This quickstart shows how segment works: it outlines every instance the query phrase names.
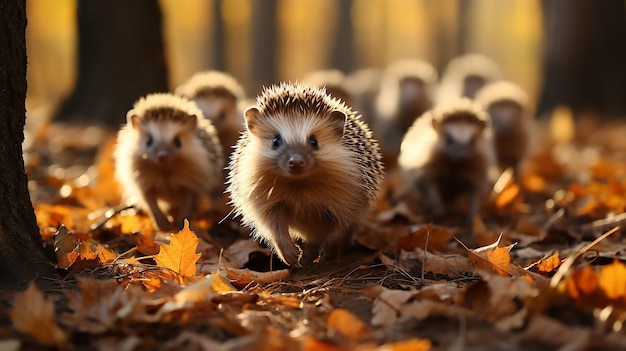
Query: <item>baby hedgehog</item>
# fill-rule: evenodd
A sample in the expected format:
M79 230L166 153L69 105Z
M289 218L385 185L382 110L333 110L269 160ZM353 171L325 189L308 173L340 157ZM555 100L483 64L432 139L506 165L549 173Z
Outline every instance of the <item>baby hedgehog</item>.
M176 95L183 96L194 101L200 108L203 112L206 118L210 120L217 130L219 140L220 140L225 158L229 155L237 141L243 128L243 123L242 110L238 109L238 105L244 98L244 91L235 78L228 74L220 71L206 71L196 73L187 81L176 89Z
M479 103L486 109L491 119L491 123L494 136L494 141L498 164L502 171L508 168L512 168L516 177L519 177L519 165L526 153L529 144L530 130L532 121L529 115L529 106L528 97L524 90L516 84L505 81L500 81L488 85L479 91L476 100Z
M360 119L358 115L342 102L327 95L325 90L302 84L282 83L265 89L257 99L257 106L245 110L246 129L231 156L228 189L236 215L241 215L243 224L253 229L253 235L270 244L282 261L293 266L298 266L301 252L294 240L298 239L321 245L322 254L339 249L349 238L349 231L362 222L374 204L378 190L383 180L383 170L377 144L368 128Z
M382 80L380 90L376 100L376 118L373 123L373 131L375 136L380 142L384 163L387 168L395 166L400 149L400 144L403 136L416 119L432 107L433 86L437 79L437 74L433 66L425 61L414 59L404 59L396 62L387 67Z
M339 99L347 105L352 107L352 99L350 94L346 85L346 77L341 71L333 69L327 70L320 70L309 73L303 80L303 82L320 88L325 88L327 94L328 94L332 97Z
M473 53L457 57L451 60L448 64L442 76L440 84L437 90L436 101L438 105L451 103L462 97L466 97L470 99L474 99L478 91L487 84L500 79L500 70L497 64L487 56L480 54Z
M461 99L455 104L434 109L418 119L406 134L402 142L399 164L405 174L408 187L417 191L418 196L429 206L435 219L440 220L452 206L458 196L465 195L468 202L468 208L466 214L466 224L471 224L489 189L489 173L495 162L493 147L488 124L487 114L476 104L467 99Z
M115 176L124 191L124 198L127 203L135 204L148 212L156 228L162 230L171 228L172 224L162 208L165 204L170 214L178 213L173 225L182 226L183 220L190 217L193 213L197 198L200 194L209 192L222 181L223 160L221 147L213 125L203 117L202 111L192 102L185 98L167 94L151 94L137 101L127 115L127 124L119 131L114 155L115 165Z

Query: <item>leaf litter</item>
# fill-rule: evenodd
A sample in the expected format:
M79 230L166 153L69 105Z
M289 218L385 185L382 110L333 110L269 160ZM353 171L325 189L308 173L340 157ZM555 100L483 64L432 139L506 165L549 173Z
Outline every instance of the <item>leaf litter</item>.
M360 350L503 349L520 348L617 349L626 347L626 332L622 327L626 318L626 247L621 236L626 200L625 146L607 137L624 126L599 128L586 142L579 142L559 114L552 121L552 135L529 158L519 183L508 171L502 174L481 217L476 220L468 242L465 228L435 225L410 212L405 202L395 203L386 197L379 200L379 211L354 235L354 247L341 258L290 269L275 259L267 248L252 240L236 221L206 205L178 233L154 232L146 215L131 208L119 208L119 190L112 178L113 167L109 156L114 140L104 131L97 132L100 141L68 146L66 152L51 154L42 140L27 151L27 168L33 183L33 201L44 244L55 252L61 277L49 281L44 290L32 284L20 294L2 295L12 327L0 327L0 344L20 347L44 346L79 349L177 349ZM597 153L594 161L579 161L592 151ZM402 186L392 175L388 188ZM71 157L79 151L81 158Z

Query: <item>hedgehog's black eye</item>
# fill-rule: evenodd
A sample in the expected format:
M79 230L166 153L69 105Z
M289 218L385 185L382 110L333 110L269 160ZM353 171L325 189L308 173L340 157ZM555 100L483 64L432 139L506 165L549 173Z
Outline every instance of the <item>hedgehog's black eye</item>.
M179 137L177 136L176 136L173 141L174 146L178 148L182 147L181 146L181 141Z
M282 145L282 139L280 135L276 135L272 141L272 149L276 150L277 149Z
M318 150L319 148L318 142L317 138L313 135L311 136L310 137L310 144L313 149Z
M451 135L447 134L446 133L445 139L445 143L447 146L451 146L455 143L454 139Z
M153 136L149 134L147 138L146 145L147 147L151 147L153 145L154 141Z

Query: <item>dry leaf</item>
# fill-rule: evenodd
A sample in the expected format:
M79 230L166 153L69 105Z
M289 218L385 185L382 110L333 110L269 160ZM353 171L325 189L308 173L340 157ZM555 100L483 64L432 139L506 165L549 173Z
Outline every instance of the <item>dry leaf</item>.
M9 313L13 325L16 330L28 335L34 339L40 344L46 346L64 348L67 343L67 335L58 325L55 318L55 311L53 302L45 298L43 293L37 288L34 282L31 282L25 291L17 295L13 303L13 307Z
M286 279L289 275L289 269L284 269L275 271L261 272L254 271L247 269L242 269L226 268L227 276L234 285L241 287L247 286L252 283L264 285L265 284L282 281Z
M178 233L171 236L171 242L167 245L160 245L160 252L154 257L157 265L171 270L184 277L191 277L196 275L196 261L200 258L201 254L196 254L196 250L199 240L195 233L189 229L189 222L185 219L184 228Z
M426 249L426 243L428 240L428 245L427 250L432 252L443 251L446 245L451 239L452 235L448 230L442 227L437 227L429 224L416 230L412 230L408 235L400 237L398 240L397 248L401 250L409 251L415 248Z
M546 275L555 271L561 264L561 260L559 256L558 252L556 252L547 258L543 258L533 264L526 269L528 269L533 272Z
M375 350L379 351L426 351L431 350L432 346L432 342L427 339L415 338L406 340L389 343L382 345Z
M364 294L371 297L376 297L372 305L372 317L371 324L374 326L390 326L396 323L398 317L400 312L401 306L409 300L415 295L414 291L393 290L377 286L375 286L364 290Z
M471 250L468 249L468 257L470 262L475 269L488 271L489 272L494 272L503 276L510 276L511 268L510 270L511 263L510 250L516 244L512 244L506 247L498 247L502 237L501 234L498 239L493 244L475 249Z
M271 249L261 247L257 241L250 239L245 240L238 240L227 248L224 252L223 256L238 268L243 268L246 263L248 263L249 259L250 253L255 252L260 252L268 256L271 256Z
M331 330L335 330L351 341L359 343L363 342L372 338L372 332L369 327L353 314L347 310L339 308L333 310L329 315L327 319L328 326Z
M433 254L416 248L415 250L408 252L403 252L399 255L401 259L415 260L423 263L423 271L435 274L441 274L455 277L461 275L466 272L470 271L470 264L468 258L455 254L443 255Z
M598 284L604 291L607 297L612 300L626 302L626 266L622 263L614 259L614 262L608 265L602 267L598 275Z

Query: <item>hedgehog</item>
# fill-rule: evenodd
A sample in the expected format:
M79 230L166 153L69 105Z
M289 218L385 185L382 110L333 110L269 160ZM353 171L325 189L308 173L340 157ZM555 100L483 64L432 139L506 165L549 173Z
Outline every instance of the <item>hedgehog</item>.
M405 59L395 62L387 67L381 82L381 86L376 101L376 117L372 126L374 135L380 142L384 165L389 169L395 166L400 149L400 145L402 138L408 129L416 119L432 107L432 100L433 86L437 79L437 74L433 66L428 62L416 59Z
M327 70L320 70L311 72L303 78L303 83L309 84L321 88L325 88L327 94L342 101L347 105L352 107L352 99L350 94L346 85L346 77L341 71L334 69Z
M417 194L419 199L429 207L434 220L439 221L452 209L458 197L464 196L468 205L465 214L465 224L471 225L489 190L490 178L495 162L495 158L487 113L477 104L467 99L462 99L453 104L432 109L416 120L403 138L398 162L406 178L406 183L409 191Z
M439 105L451 103L462 97L474 99L478 91L485 85L500 79L501 75L499 67L495 62L485 55L474 53L470 53L453 59L449 62L441 78L440 84L437 90L435 102Z
M243 110L239 109L239 105L245 97L244 90L234 77L229 74L219 71L205 71L196 73L186 82L176 88L175 94L185 97L196 102L206 117L210 120L217 130L218 136L221 143L225 158L228 157L243 130Z
M349 242L350 232L362 222L373 207L384 176L378 145L367 126L353 110L341 101L326 94L325 89L299 83L281 83L264 89L257 98L257 105L245 111L246 128L238 142L229 164L228 188L235 215L240 216L243 224L252 229L252 235L268 244L282 261L291 266L300 266L301 250L296 239L318 245L321 257L332 256Z
M154 227L159 230L166 230L176 226L181 227L185 218L190 218L194 211L197 199L202 194L211 192L218 184L223 183L222 172L224 161L216 130L209 120L205 119L202 112L195 103L185 98L165 93L158 93L148 95L138 100L127 114L127 123L119 130L114 154L115 168L115 177L122 187L124 201L146 211L151 217ZM173 223L168 218L167 211L173 216Z
M476 99L490 115L495 148L498 165L501 171L511 167L515 177L519 179L519 166L527 151L529 144L531 123L529 101L526 93L519 85L506 81L499 81L487 85L478 92Z

